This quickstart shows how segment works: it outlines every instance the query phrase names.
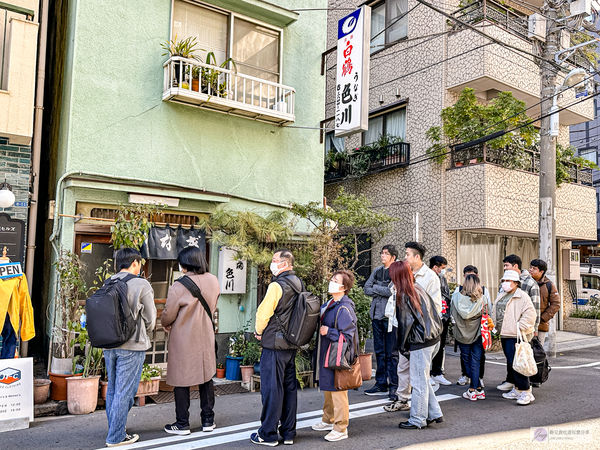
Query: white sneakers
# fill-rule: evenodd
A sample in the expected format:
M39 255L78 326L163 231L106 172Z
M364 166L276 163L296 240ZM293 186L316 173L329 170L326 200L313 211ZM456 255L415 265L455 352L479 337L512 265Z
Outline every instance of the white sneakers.
M443 374L440 375L434 376L432 378L433 380L441 385L443 385L447 386L453 384L445 378Z
M502 395L503 398L508 399L515 400L520 397L520 393L513 387L510 391L503 394Z
M466 385L469 381L469 379L467 376L463 375L457 380L457 384L462 386Z
M517 400L518 405L527 405L536 399L535 398L532 393L531 388L526 391L519 391L514 388L509 392L502 394L503 398L514 400Z
M317 431L329 431L333 430L333 424L328 424L321 421L321 422L315 424L311 426L312 430Z
M325 440L332 442L343 440L348 438L348 435L347 430L343 432L339 432L334 430L332 430L325 436Z
M503 383L497 386L497 389L503 391L509 391L514 390L515 387L513 383L509 383L508 381L504 381Z
M476 391L472 391L468 390L463 393L462 397L471 401L477 401L477 393Z

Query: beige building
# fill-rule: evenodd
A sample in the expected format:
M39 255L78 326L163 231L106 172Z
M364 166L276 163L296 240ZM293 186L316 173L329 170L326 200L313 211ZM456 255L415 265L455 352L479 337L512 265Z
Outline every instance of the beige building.
M479 266L485 285L494 290L498 287L503 255L518 253L526 264L537 256L539 155L532 151L529 170L513 170L503 167L493 154L481 147L453 154L441 165L428 158L426 131L432 126L441 125L440 111L453 104L464 87L471 87L482 102L492 99L501 91L510 91L528 106L536 105L540 99L540 74L536 58L520 52L516 48L539 55L539 44L528 37L527 18L533 11L522 8L523 2L476 1L461 10L458 0L431 3L514 48L497 44L469 29L451 26L453 21L414 0L386 0L371 3L371 58L369 104L369 131L342 140L334 138L332 131L325 136L325 148L350 150L373 141L383 132L403 138L403 143L390 146L389 151L359 176L353 176L349 166L339 165L326 173L326 195L332 197L340 186L350 191L366 194L377 208L397 218L393 233L385 240L402 247L405 241L418 239L428 248L426 259L436 254L444 254L453 270L454 282L466 264ZM571 240L596 238L595 190L591 186L591 173L578 171L574 166L571 182L563 184L557 191L556 228L560 248L569 247ZM569 145L568 125L592 120L594 113L592 100L571 107L560 114L560 142ZM329 0L328 48L336 47L336 22L351 11L346 9L360 6L363 1ZM324 126L333 128L336 59L334 51L326 59L327 95ZM563 95L558 104L566 105L575 101L573 89ZM540 115L538 106L526 112L531 116ZM574 61L566 65L562 77L576 65ZM375 250L372 256L373 266L379 261ZM529 0L529 4L544 4L540 1ZM398 21L399 16L408 11L407 15Z

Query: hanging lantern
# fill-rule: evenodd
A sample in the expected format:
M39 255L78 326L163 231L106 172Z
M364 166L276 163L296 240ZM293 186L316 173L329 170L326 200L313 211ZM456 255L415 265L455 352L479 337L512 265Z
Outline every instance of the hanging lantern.
M15 200L15 196L12 190L12 186L7 183L5 178L5 180L0 186L0 208L9 208L14 204Z

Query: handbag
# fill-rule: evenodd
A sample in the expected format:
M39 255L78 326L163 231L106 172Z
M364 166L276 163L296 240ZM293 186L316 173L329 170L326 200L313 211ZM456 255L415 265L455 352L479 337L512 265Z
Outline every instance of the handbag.
M334 387L339 391L355 389L362 385L362 376L360 364L358 356L359 351L358 346L358 332L356 329L354 339L354 348L348 348L348 343L342 333L340 333L340 339L336 342L332 342L329 346L325 363L328 368L332 369L332 367L328 367L330 358L332 354L342 354L348 366L347 368L339 368L334 370ZM333 326L337 328L337 315ZM356 316L353 315L354 321L356 325ZM339 349L341 341L343 349ZM340 355L340 363L342 358ZM335 348L335 353L333 351Z
M343 391L347 390L356 389L362 385L362 375L360 363L358 356L355 361L349 370L335 370L334 375L334 386L336 390Z
M546 353L538 337L534 337L531 342L531 344L538 371L535 375L531 376L530 381L533 383L543 383L547 381L551 368L548 362Z
M531 345L523 339L522 333L517 323L517 342L515 345L515 354L513 362L513 369L524 376L532 376L537 374L538 370Z
M324 367L333 370L347 370L351 369L353 360L352 349L348 349L348 342L343 333L339 333L339 339L330 343L325 356ZM337 312L333 327L337 329L337 317L341 308L344 308L349 311L345 306L341 306Z
M484 350L490 350L492 346L492 334L490 330L488 325L489 317L487 309L487 305L484 298L484 304L482 309L481 324L481 330L482 342Z

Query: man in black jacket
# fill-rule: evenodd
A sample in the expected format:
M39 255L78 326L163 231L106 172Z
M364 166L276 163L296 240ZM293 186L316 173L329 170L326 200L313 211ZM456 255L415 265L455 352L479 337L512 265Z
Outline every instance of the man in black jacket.
M262 400L261 427L250 438L251 442L260 445L275 446L279 444L278 429L285 444L292 444L296 433L297 396L295 360L296 348L287 341L284 336L285 328L290 318L297 296L292 286L298 291L302 291L302 282L293 272L294 256L288 249L282 249L274 253L270 267L273 277L263 300L258 307L256 314L255 337L261 341L262 351L260 362L261 376L261 396Z

